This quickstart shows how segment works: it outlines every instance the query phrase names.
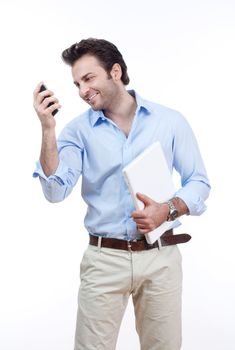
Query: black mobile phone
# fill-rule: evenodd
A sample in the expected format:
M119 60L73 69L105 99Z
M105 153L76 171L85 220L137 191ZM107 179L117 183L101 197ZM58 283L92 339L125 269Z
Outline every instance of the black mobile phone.
M40 92L47 90L46 86L43 84L42 84L39 91ZM53 116L55 116L55 115L58 111L58 109L55 109L52 113ZM51 102L50 102L47 107L49 107L53 105L55 103Z

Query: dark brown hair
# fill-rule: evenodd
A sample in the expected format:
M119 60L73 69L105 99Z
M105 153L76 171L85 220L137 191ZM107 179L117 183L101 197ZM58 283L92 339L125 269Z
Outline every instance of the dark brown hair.
M122 71L122 75L121 79L124 85L128 85L129 81L129 77L127 73L127 67L121 54L115 45L110 42L106 40L102 39L88 38L90 39L84 39L79 42L74 44L62 52L62 57L63 61L71 66L80 58L85 54L89 54L95 56L100 62L103 67L109 74L114 64L117 63L121 66Z

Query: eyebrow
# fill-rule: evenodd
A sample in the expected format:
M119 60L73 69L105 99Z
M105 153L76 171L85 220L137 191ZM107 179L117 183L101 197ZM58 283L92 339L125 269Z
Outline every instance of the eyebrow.
M88 73L84 75L81 79L81 80L85 80L86 79L88 75L93 74L92 72L88 72ZM78 87L80 87L80 84L78 82L74 81L74 84Z

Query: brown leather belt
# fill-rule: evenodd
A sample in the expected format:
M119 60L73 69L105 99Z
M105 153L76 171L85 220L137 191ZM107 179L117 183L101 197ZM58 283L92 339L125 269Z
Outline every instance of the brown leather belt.
M158 240L152 244L148 244L145 238L138 240L124 240L112 238L101 237L100 247L110 248L117 249L133 251L138 251L147 250L155 248L159 248L159 244ZM163 246L173 245L187 242L191 239L190 235L185 233L181 234L173 235L173 231L172 229L165 232L160 238L160 245ZM99 237L90 235L90 240L89 245L99 246Z

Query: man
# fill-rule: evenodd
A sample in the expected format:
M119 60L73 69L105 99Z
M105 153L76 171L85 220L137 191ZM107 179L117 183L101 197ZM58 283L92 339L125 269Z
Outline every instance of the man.
M206 208L204 202L209 195L210 186L195 138L189 125L180 113L143 99L134 91L127 91L125 87L129 82L126 65L121 54L113 44L105 40L95 39L87 39L73 45L64 51L62 55L64 61L71 66L74 83L78 89L80 97L90 105L90 109L70 122L63 130L57 142L55 134L56 119L51 113L61 105L50 90L40 92L41 82L36 88L34 94L34 106L42 126L42 145L40 158L34 176L39 176L45 196L51 202L62 201L70 194L80 175L82 175L82 196L88 207L85 219L85 226L90 235L90 243L84 254L81 264L81 281L78 302L78 310L75 343L75 350L110 350L115 349L119 328L129 296L132 295L135 310L136 326L142 350L179 350L181 346L181 289L182 285L181 256L176 243L182 243L179 235L172 235L172 230L167 231L154 245L148 245L144 235L160 225L167 220L172 222L172 228L179 226L178 217L185 214L200 215ZM140 212L134 209L133 203L122 175L122 169L147 147L157 140L161 142L170 170L176 169L181 177L182 186L168 203L157 203L144 194L138 194L138 198L144 203L145 207ZM183 241L189 240L185 236Z

